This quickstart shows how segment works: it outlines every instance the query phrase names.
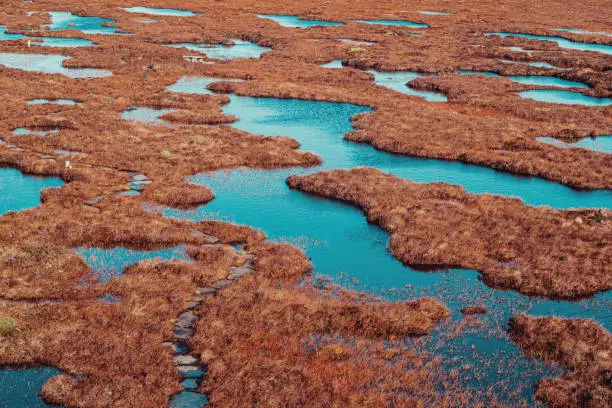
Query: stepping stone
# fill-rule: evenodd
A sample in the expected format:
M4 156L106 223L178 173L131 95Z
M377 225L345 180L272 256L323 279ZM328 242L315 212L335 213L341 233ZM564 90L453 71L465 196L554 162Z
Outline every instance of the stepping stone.
M177 365L182 366L196 365L198 363L198 359L195 357L191 355L185 354L187 355L175 355L174 359Z
M178 342L174 342L170 343L175 354L183 354L189 352L190 350L188 343L180 341L176 341Z
M215 294L217 291L218 290L213 287L199 287L201 288L197 288L196 293L199 294L211 294L209 293Z
M135 181L142 181L149 180L149 178L143 174L137 174L131 177Z
M194 333L194 330L190 328L184 328L176 327L173 332L175 338L184 340L188 339L192 337Z
M204 369L202 367L195 365L180 365L176 368L180 375L186 378L199 378L203 377L204 373Z
M188 309L192 309L196 308L199 304L199 302L191 301L187 303L186 303L185 307Z
M231 280L221 279L223 280L219 280L213 283L212 286L217 289L220 289L231 284L232 282Z
M192 311L188 311L179 315L176 322L176 326L182 328L189 328L193 327L198 319L198 318Z
M204 294L197 294L192 296L191 299L193 302L197 302L199 304L198 305L206 300L214 297L215 295L215 293L208 293Z
M97 204L105 198L105 196L103 195L99 195L85 202L88 203L86 204L93 205Z

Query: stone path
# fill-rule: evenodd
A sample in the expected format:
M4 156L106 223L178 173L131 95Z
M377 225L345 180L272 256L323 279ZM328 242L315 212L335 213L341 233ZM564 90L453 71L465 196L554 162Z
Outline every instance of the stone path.
M255 255L239 250L234 253L243 263L239 266L231 266L227 278L217 280L209 286L198 288L185 305L184 311L177 317L173 334L173 340L164 344L172 348L177 371L183 380L183 391L173 396L169 404L170 408L188 407L199 408L207 404L207 396L197 392L207 369L200 361L200 356L193 352L188 342L194 335L200 318L200 311L207 299L215 297L218 291L244 276L253 272L255 264ZM224 246L225 244L215 243L214 245Z

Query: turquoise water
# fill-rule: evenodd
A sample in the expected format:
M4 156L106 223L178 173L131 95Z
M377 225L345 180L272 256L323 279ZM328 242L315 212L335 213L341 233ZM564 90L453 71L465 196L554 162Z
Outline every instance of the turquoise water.
M202 407L206 405L208 401L205 395L201 394L197 392L188 391L184 391L172 397L169 404L169 408L198 408Z
M299 16L283 15L258 15L258 17L272 20L285 27L298 28L307 28L321 26L344 26L345 24L341 22L330 21L320 20L314 20L300 19Z
M62 47L69 48L86 47L95 46L97 45L87 39L77 38L48 37L34 37L35 39L39 39L42 41L37 41L35 40L31 41L31 45L43 46L48 47Z
M135 122L152 124L157 125L163 125L167 123L163 120L160 117L172 111L172 109L156 109L145 107L134 107L129 109L122 112L121 115L124 119Z
M51 19L50 30L77 30L87 34L112 34L119 30L117 27L106 26L104 25L113 24L115 20L92 16L81 16L75 15L69 12L50 12Z
M104 77L111 76L112 72L107 70L88 68L66 68L62 65L64 61L71 58L59 55L25 54L0 52L0 65L17 69L34 72L40 72L52 74L62 74L74 78L85 78Z
M230 103L224 107L224 113L235 115L240 119L232 126L256 134L289 136L301 142L301 150L319 154L324 161L322 166L308 169L254 170L221 171L190 177L192 183L209 186L217 196L211 203L194 210L162 209L164 216L190 220L217 219L248 225L264 231L271 240L289 242L301 247L313 262L315 277L327 276L348 287L367 291L391 299L409 299L422 296L433 296L444 302L452 311L452 321L429 336L416 340L406 340L411 346L448 357L443 360L443 368L450 369L469 364L479 369L463 380L464 385L478 390L491 389L503 400L511 404L523 397L531 401L538 378L560 374L559 369L539 361L526 358L507 336L506 327L509 316L520 312L571 317L590 317L611 328L610 295L602 294L581 302L550 301L492 289L480 282L477 271L453 269L445 273L423 273L404 266L391 255L387 248L388 234L368 222L357 208L288 189L285 178L294 174L307 174L327 169L371 166L398 176L420 182L444 181L462 185L473 193L489 192L521 197L531 204L559 207L612 207L612 195L609 191L581 192L539 179L515 176L461 163L399 156L377 151L370 146L351 143L344 140L342 135L351 130L350 117L356 114L368 112L369 108L346 104L293 100L239 97L232 95ZM481 324L450 340L445 337L461 319L459 309L472 303L482 304L489 309Z
M187 253L184 245L153 251L144 251L118 247L109 249L97 248L75 248L74 250L93 270L100 283L107 283L113 278L122 275L127 267L131 266L139 262L153 260L164 261L177 260L187 262L193 262Z
M338 69L343 68L342 61L343 60L334 60L326 64L321 65L321 67L325 68L334 69Z
M418 13L428 15L444 15L442 16L454 15L455 13L450 12L446 12L428 11L421 11Z
M215 94L206 88L209 85L214 82L218 82L222 81L227 82L244 82L240 79L212 78L193 76L183 76L174 84L166 88L172 92L176 92L192 94Z
M590 88L587 84L580 82L566 80L550 76L503 76L497 73L492 72L468 71L462 70L457 72L463 75L470 75L481 74L490 77L503 77L518 83L527 85L546 86L566 88L570 88L574 87L581 88Z
M374 75L376 84L405 94L420 97L430 102L446 102L447 98L445 95L433 92L423 91L416 90L408 87L406 84L414 79L425 76L425 75L413 72L380 72L371 70L366 72L368 72Z
M20 369L0 368L0 389L3 393L0 397L0 407L13 408L37 408L50 407L46 404L40 398L39 394L44 384L51 378L61 374L61 371L51 367L36 367L38 368Z
M395 26L399 26L415 28L427 28L428 26L427 24L401 20L355 20L358 22L367 24L380 25Z
M58 133L59 131L58 129L40 130L42 129L20 127L13 130L12 133L16 135L30 135L45 136L51 134Z
M526 64L534 67L541 68L551 69L562 70L568 70L571 68L563 68L555 66L545 62L532 62L522 61L502 60L498 60L501 62L511 64Z
M190 43L169 44L169 46L176 48L184 48L204 54L208 57L213 59L228 60L239 58L259 58L264 53L271 50L271 48L263 47L251 42L239 40L232 40L235 45L228 46L220 44Z
M123 8L126 12L144 14L162 16L175 16L184 17L199 16L203 15L186 10L165 8L154 8L139 6L128 8Z
M97 45L88 40L79 38L47 37L27 36L20 34L12 34L6 33L6 27L0 25L0 41L11 40L30 39L31 46L63 47L81 47L94 46Z
M571 105L598 106L607 106L612 105L612 98L600 98L588 96L577 92L554 90L529 90L527 91L520 92L521 97L541 102Z
M606 136L601 136L594 138L588 137L576 142L571 143L567 143L560 140L554 138L544 137L538 138L538 140L548 143L553 144L558 147L564 148L579 147L585 148L591 150L598 151L606 153L612 153L612 135L608 135Z
M78 105L82 103L69 99L57 99L53 100L45 99L33 99L35 100L30 100L26 102L31 105L42 104L50 104L69 105Z
M553 30L558 31L560 31L567 32L575 34L588 34L586 35L598 34L608 36L612 36L612 33L609 33L605 31L590 31L581 29L565 28L558 28Z
M55 177L42 177L26 175L16 169L0 167L0 216L9 211L17 211L35 207L41 204L40 193L41 189L59 187L64 184L63 180Z
M27 37L27 36L20 34L10 34L6 32L6 27L1 25L0 26L0 41L6 41L11 40L11 41L15 40L19 40Z
M487 33L484 35L496 35L503 38L510 37L516 37L539 40L546 41L554 41L559 47L568 49L586 51L593 51L608 54L612 54L612 45L607 45L591 43L577 42L560 37L536 35L516 33L500 32L494 33Z

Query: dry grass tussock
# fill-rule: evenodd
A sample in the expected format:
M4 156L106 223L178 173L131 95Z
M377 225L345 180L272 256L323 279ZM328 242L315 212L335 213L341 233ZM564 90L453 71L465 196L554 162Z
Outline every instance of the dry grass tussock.
M612 373L612 337L609 332L592 320L580 319L563 319L552 317L542 318L519 315L510 320L510 334L514 340L527 354L548 361L559 363L568 371L563 378L547 378L540 381L536 394L537 398L556 408L571 407L605 408L612 405L611 377Z
M612 288L612 224L610 212L605 210L562 211L524 205L520 200L498 196L469 194L460 187L442 183L426 184L413 183L369 168L360 168L352 170L324 172L302 177L295 176L288 179L289 187L350 203L362 209L370 222L376 223L391 234L390 247L394 255L405 264L414 265L459 267L480 270L487 285L499 288L510 288L526 294L542 295L554 298L574 298L586 296Z

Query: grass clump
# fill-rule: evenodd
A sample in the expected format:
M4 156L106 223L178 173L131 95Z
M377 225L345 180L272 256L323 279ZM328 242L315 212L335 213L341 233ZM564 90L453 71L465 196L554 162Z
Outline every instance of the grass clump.
M5 336L10 334L16 330L16 324L14 320L10 318L6 317L0 317L0 336Z

